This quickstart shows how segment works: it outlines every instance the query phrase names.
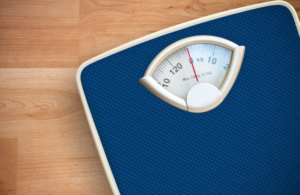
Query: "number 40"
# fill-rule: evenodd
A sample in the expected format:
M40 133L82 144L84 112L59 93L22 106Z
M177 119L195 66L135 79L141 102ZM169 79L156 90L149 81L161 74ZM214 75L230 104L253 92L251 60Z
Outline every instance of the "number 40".
M170 83L170 80L166 78L164 79L164 83L168 83L166 84ZM164 84L161 85L164 87L168 87L168 85ZM162 84L160 83L158 82L158 84Z

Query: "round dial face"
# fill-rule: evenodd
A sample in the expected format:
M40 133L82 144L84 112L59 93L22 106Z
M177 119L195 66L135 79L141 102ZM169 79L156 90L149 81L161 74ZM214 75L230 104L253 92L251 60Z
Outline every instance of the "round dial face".
M172 53L164 59L155 71L153 75L153 79L157 81L163 88L175 95L186 100L187 94L192 87L198 83L209 83L219 88L221 85L227 73L231 59L232 51L223 47L217 45L209 44L195 44L185 47L181 48Z

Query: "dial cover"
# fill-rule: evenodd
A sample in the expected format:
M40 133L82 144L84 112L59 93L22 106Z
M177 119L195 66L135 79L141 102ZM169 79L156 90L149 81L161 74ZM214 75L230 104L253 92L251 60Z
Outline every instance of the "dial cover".
M153 75L153 79L165 89L171 93L185 100L189 91L192 87L198 83L209 83L213 85L218 88L220 87L227 73L229 67L232 54L232 51L224 47L212 44L194 44L179 49L175 51L166 57L159 65L155 71Z
M222 103L231 89L238 75L243 59L246 47L237 45L229 40L219 37L204 35L188 37L175 42L164 49L156 56L148 67L143 77L139 80L142 85L152 93L162 100L178 108L189 112L198 113L206 112L215 108Z

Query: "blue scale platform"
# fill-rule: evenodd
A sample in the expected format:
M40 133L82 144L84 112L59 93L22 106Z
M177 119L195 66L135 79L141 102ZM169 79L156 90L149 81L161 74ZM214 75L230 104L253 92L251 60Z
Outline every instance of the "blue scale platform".
M300 39L291 12L284 6L277 5L252 10L203 23L156 38L122 51L91 64L82 71L81 78L85 95L112 171L121 194L269 194L300 194ZM158 53L169 45L181 39L196 35L209 35L221 37L246 47L243 64L235 84L222 104L215 109L206 113L196 114L183 111L164 102L152 94L139 83L139 79L143 76L148 66Z

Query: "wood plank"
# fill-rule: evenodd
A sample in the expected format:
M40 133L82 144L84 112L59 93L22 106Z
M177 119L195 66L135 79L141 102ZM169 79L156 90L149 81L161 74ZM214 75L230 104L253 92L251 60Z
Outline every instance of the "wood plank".
M8 1L0 1L0 68L35 68L50 67L54 68L67 67L67 68L78 67L78 39L79 0L56 1L48 0L10 0Z
M18 157L16 163L6 163L4 168L13 174L4 174L0 164L0 182L5 181L3 189L14 189L15 184L18 194L112 194L94 144L86 119L79 96L75 80L76 69L0 69L0 139L0 150L2 158L5 158L11 153L11 159L16 160L16 152L13 148L9 149L9 144L2 141L3 139L12 140L18 140L17 149ZM14 171L17 171L17 179L14 185ZM4 157L2 153L5 149Z
M12 195L16 194L17 172L17 163L18 149L17 151L18 145L18 139L13 138L9 139L0 138L0 194L3 194Z
M43 67L48 68L73 68L78 67L81 63L90 58L127 42L168 27L211 14L257 3L264 2L264 0L224 0L226 1L216 0L193 1L187 0L163 1L156 0L138 1L83 0L54 1L50 0L29 0L27 1L15 0L9 1L0 1L0 68L39 68ZM296 0L288 0L296 9L299 15L300 2Z
M265 0L193 0L172 0L174 1L160 0L116 1L103 0L80 0L80 18L79 53L80 57L79 62L82 63L90 58L128 42L157 31L188 21L216 13L232 9L259 3L266 2ZM300 0L288 0L295 8L298 14L300 13Z

